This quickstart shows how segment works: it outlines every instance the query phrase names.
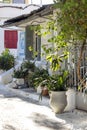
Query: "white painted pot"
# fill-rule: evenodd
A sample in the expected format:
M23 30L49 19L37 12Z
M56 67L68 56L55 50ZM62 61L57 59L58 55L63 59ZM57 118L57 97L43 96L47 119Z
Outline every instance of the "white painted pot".
M64 111L73 111L76 107L76 91L73 89L68 89L67 93L66 91L67 99L67 105Z
M66 91L58 91L60 92L56 91L51 91L50 96L50 103L49 103L52 109L55 113L62 113L64 110L67 104L67 100Z

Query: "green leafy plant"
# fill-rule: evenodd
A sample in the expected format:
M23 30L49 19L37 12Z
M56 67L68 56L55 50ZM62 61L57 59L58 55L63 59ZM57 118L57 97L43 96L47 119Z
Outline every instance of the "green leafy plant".
M29 71L30 71L34 72L35 68L35 66L33 62L28 61L24 61L22 64L22 68L27 69Z
M52 37L48 39L48 41L51 46L52 47L44 45L43 50L44 48L44 53L46 57L46 59L50 62L51 66L51 68L55 71L61 68L63 61L65 61L68 56L70 56L70 59L72 54L74 55L74 72L76 76L76 80L74 85L77 86L77 82L81 82L83 77L82 77L81 73L81 69L80 68L83 61L82 60L84 56L85 49L87 42L87 0L54 0L55 3L53 7L55 8L54 15L56 16L54 17L49 18L49 22L45 25L48 25L42 28L46 28L43 30L47 30L43 33L48 34L45 32L47 32L51 33L53 29L55 33L55 35L52 35ZM77 51L75 48L78 48ZM74 47L75 50L73 50ZM85 84L82 85L85 86ZM76 53L73 53L74 52Z
M23 61L23 63L21 65L23 72L25 70L26 71L25 78L24 77L26 85L30 87L30 86L34 86L32 84L32 77L36 67L35 66L34 62L31 62L27 60L25 61Z
M69 75L68 71L64 70L59 74L54 75L47 77L49 78L45 80L41 83L44 83L47 87L49 91L66 91L67 89L67 85L68 75Z
M14 56L11 54L9 53L11 52L7 49L5 49L5 52L4 50L0 56L0 69L4 70L8 70L12 68L14 66L15 60Z
M13 78L25 78L28 74L28 73L27 69L23 69L22 66L21 67L16 70L17 69L14 69L13 76Z
M41 88L42 86L46 86L46 87L49 92L52 91L67 91L68 88L67 83L68 78L69 74L69 72L65 70L62 70L60 74L56 74L51 76L49 75L44 81L43 79L41 83L40 84ZM44 91L41 91L41 93L39 97L39 99L43 100L42 99L42 92Z
M37 68L32 77L33 86L36 87L38 87L42 81L48 78L49 76L48 71L44 69L41 69Z
M29 61L23 61L23 62L19 68L18 69L14 69L13 76L15 78L24 78L25 85L28 87L33 86L32 83L33 85L32 78L34 73L35 67L34 63L33 63Z

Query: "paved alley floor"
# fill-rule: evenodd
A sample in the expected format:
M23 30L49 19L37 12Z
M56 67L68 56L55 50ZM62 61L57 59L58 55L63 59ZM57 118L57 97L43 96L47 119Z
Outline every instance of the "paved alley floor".
M0 88L0 130L40 130L38 129L43 130L87 130L87 113L85 112L80 111L76 110L73 112L71 112L60 114L55 115L50 108L48 104L48 106L42 103L38 103L40 102L37 100L32 99L28 97L20 95L19 93L19 95L11 91L5 87L1 85Z

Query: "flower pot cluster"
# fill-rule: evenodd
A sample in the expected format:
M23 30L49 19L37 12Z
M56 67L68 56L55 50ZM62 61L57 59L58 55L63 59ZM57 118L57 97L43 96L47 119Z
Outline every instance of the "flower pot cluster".
M68 71L64 70L63 69L60 73L53 75L49 75L48 71L43 69L41 70L37 69L37 70L34 74L32 78L33 84L37 90L37 93L39 93L42 100L42 96L47 95L51 96L50 97L50 103L49 103L52 109L55 113L60 113L64 112L65 107L67 111L68 110L72 110L72 107L68 104L70 101L70 99L69 100L66 98L70 97L69 98L73 99L69 96L68 95L70 94L68 94L69 92L66 94L67 91L69 86L67 86L67 82L69 74ZM66 107L67 105L67 109Z
M19 67L16 71L16 69L14 69L13 78L16 78L15 82L16 84L16 89L19 86L21 86L25 84L25 80L28 84L30 88L31 87L35 88L35 89L42 99L42 96L48 96L50 97L50 101L49 103L52 109L55 113L60 113L64 112L65 108L68 110L71 110L72 108L73 107L68 104L70 103L72 98L66 93L69 87L67 84L68 77L69 75L68 71L64 70L62 70L57 74L53 75L49 75L48 70L42 68L38 68L33 65L35 64L28 62L30 61L26 61L21 64L20 69ZM68 108L65 107L67 106ZM23 80L24 78L24 82ZM69 101L68 99L69 97ZM70 92L71 94L71 91Z

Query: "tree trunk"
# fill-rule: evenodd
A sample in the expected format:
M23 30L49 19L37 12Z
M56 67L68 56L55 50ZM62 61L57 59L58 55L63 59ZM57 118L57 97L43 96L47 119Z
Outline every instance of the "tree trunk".
M86 44L86 40L84 40L82 45L81 48L79 58L77 64L77 73L78 81L80 82L82 80L80 72L80 68L83 56L84 49Z

